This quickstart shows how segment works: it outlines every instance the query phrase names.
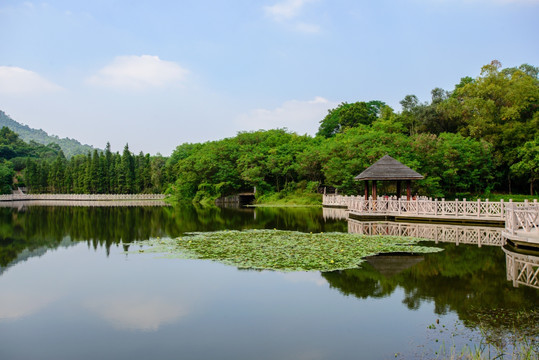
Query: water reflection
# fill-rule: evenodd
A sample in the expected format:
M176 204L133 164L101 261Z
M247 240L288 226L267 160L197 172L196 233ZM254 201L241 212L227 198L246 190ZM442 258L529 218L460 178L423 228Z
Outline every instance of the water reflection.
M30 257L40 256L52 248L71 246L77 242L83 241L93 248L104 247L109 255L111 245L122 244L127 251L131 242L160 237L177 237L187 232L204 231L213 231L229 229L274 228L313 232L346 231L346 223L338 220L324 221L319 208L228 208L187 206L183 207L69 207L59 206L19 207L19 203L11 203L12 207L0 208L0 274L9 267Z
M507 280L512 282L515 287L522 285L533 287L539 290L539 256L536 254L528 252L523 252L519 251L511 247L507 246L502 249L506 255L506 260Z
M187 308L180 303L171 301L166 297L138 292L140 293L110 295L106 295L101 297L88 300L82 305L108 322L115 328L121 330L157 331L161 325L177 322L180 318L188 313Z
M35 349L48 349L51 358L55 355L51 338L43 339L42 325L55 324L60 338L73 337L81 328L86 335L106 334L95 348L119 352L115 344L132 335L133 347L160 348L147 339L164 339L160 346L175 350L170 357L180 352L173 344L181 344L181 349L199 355L208 340L217 341L244 349L246 343L256 344L243 358L253 358L269 338L284 337L267 348L274 351L289 341L288 353L297 355L318 345L326 358L353 358L356 354L358 341L366 341L365 348L374 340L384 339L393 344L403 337L391 327L426 328L425 321L434 321L431 305L436 317L445 315L456 316L472 329L481 325L500 339L515 329L535 335L539 333L537 314L539 290L528 286L513 287L513 274L517 274L517 284L521 286L530 273L511 272L511 280L504 267L509 255L513 259L507 268L528 269L528 265L519 266L520 257L501 251L496 228L480 228L431 224L363 223L339 220L316 208L227 208L167 207L29 207L21 209L0 208L0 333L5 336L24 332L34 342L42 340ZM366 234L384 234L418 236L437 241L443 252L418 256L394 254L367 258L357 269L324 273L283 273L243 271L208 261L186 261L157 259L150 254L125 255L121 251L133 241L159 237L176 237L186 232L248 228L274 228L304 231L351 231ZM415 323L394 325L388 314ZM384 336L369 336L370 329L377 326L383 328ZM484 314L510 314L505 321ZM205 353L200 358L219 358L222 353ZM18 338L11 336L9 344L14 353L19 350L11 342ZM135 337L139 333L155 332L155 336ZM66 341L58 345L57 353L65 351ZM358 325L368 322L367 330L360 331ZM84 348L86 338L74 343ZM422 312L429 320L417 320ZM335 345L332 349L322 346L328 342ZM87 358L97 358L100 354L93 352ZM537 274L537 261L530 268ZM512 316L514 312L532 317ZM283 359L285 354L269 353ZM306 334L303 341L297 334Z
M497 246L504 246L505 242L502 236L502 228L439 224L427 223L412 223L392 222L388 221L382 222L363 222L350 219L348 222L348 232L353 233L369 235L381 235L406 236L420 238L433 241L437 244L439 242L448 242L458 244L472 244L481 247L482 245Z

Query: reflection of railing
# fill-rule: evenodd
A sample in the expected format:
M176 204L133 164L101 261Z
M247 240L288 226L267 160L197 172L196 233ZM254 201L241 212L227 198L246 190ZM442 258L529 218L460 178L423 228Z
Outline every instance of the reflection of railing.
M374 199L370 198L366 200L364 197L358 196L324 195L323 200L323 206L339 206L347 208L351 214L411 217L451 219L476 220L487 221L504 221L504 204L503 200L499 202L479 201L466 201L466 199L461 200L449 201L435 199L421 198L414 200L408 200L401 198L390 197Z
M348 232L369 235L382 235L405 236L421 238L438 242L449 242L457 244L472 244L480 246L484 245L497 246L503 246L505 242L501 235L503 229L499 228L487 227L463 226L434 224L414 223L378 222L363 222L352 220L348 220Z
M508 203L505 210L506 212L506 218L504 236L512 240L516 240L539 243L539 205L536 200L532 203L527 202L521 203Z
M344 220L348 219L348 211L347 209L339 208L323 207L323 216L324 220Z
M149 206L168 206L167 202L160 200L146 200L132 201L128 200L118 201L80 201L58 200L53 201L49 200L33 200L30 201L4 202L0 201L0 207L21 208L29 206L60 206L83 207L126 207Z
M166 196L163 194L10 194L8 195L0 195L0 201L18 201L41 200L57 201L61 200L70 201L106 201L129 200L163 200Z
M512 252L505 248L502 248L506 255L507 280L513 282L513 286L518 287L518 285L525 285L539 289L539 256L528 255Z

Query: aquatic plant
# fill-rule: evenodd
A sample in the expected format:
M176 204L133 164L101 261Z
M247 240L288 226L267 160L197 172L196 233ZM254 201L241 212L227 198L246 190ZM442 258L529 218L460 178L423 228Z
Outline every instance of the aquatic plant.
M442 249L417 245L421 239L407 237L385 236L368 236L356 234L340 233L305 233L292 231L274 230L245 230L243 231L223 231L190 233L183 237L175 239L154 239L138 243L149 247L143 252L164 253L169 257L173 257L214 260L243 269L263 269L283 271L328 271L349 269L358 267L364 257L370 256L382 253L428 253L441 251Z

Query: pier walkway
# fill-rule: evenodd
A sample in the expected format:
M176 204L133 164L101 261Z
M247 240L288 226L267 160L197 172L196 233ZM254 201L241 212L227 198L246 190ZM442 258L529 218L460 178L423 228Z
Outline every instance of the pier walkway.
M395 220L403 219L442 222L469 222L505 225L505 229L502 233L503 238L510 240L517 245L530 245L534 247L539 247L539 204L536 199L532 202L525 201L517 203L512 201L506 202L502 201L494 202L477 200L473 201L460 200L448 201L422 197L417 199L409 200L393 197L380 198L376 200L372 198L366 199L360 196L324 195L323 200L323 207L340 208L346 210L349 218L381 218Z

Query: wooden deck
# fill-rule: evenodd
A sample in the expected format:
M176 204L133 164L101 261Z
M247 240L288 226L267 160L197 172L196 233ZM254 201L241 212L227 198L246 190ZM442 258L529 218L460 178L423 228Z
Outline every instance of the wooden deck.
M511 241L516 245L530 245L533 247L539 247L539 207L536 201L532 203L508 203L505 208L506 217L505 228L502 235L507 239Z
M539 204L536 199L532 202L527 201L520 203L510 202L471 201L461 200L449 201L425 198L413 200L400 199L388 197L375 200L371 198L367 199L361 196L324 195L323 200L324 207L339 208L345 208L349 218L367 218L404 219L439 222L463 222L493 224L505 224L505 229L502 233L503 238L517 244L525 244L535 248L539 247ZM335 218L342 216L342 211L335 210L332 214Z

